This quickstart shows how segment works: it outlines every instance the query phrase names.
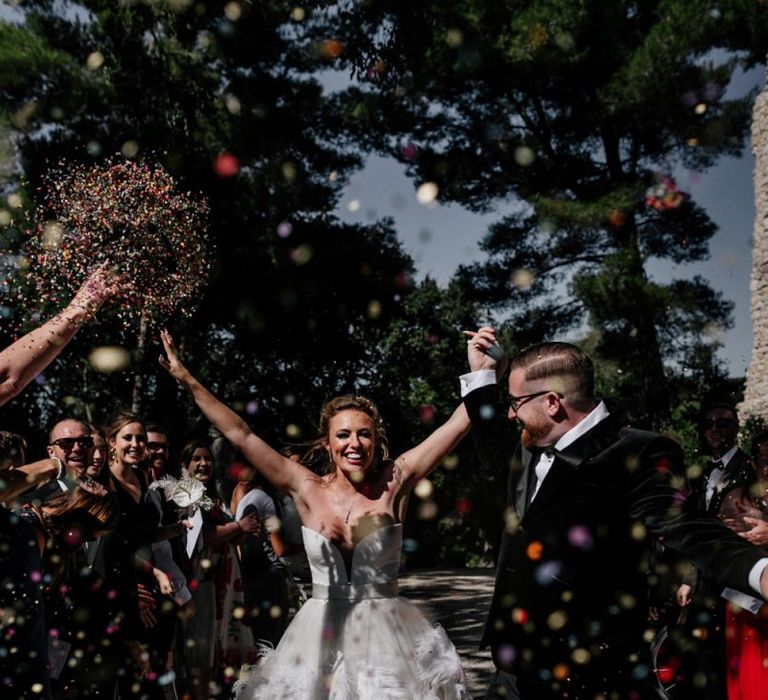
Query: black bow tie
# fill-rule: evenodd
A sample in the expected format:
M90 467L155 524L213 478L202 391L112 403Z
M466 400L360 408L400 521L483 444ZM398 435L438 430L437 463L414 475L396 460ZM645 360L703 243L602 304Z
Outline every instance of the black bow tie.
M714 470L717 469L724 470L724 465L722 460L712 460L709 464L706 470L705 474L707 478L711 475Z

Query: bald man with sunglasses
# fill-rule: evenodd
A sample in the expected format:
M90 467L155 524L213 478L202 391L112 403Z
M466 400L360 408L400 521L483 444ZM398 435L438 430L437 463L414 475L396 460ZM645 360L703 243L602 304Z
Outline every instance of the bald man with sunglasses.
M81 421L70 418L65 418L55 424L49 433L49 441L47 447L48 457L58 461L60 466L59 470L56 476L37 488L21 495L21 502L30 503L35 501L44 502L70 489L66 482L71 483L85 474L86 470L92 459L94 448L94 443L90 427Z

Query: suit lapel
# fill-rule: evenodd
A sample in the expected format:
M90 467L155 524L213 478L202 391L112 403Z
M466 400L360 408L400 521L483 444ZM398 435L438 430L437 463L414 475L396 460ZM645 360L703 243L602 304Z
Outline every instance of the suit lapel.
M522 448L522 473L516 485L514 501L514 506L519 518L522 518L525 514L528 506L527 501L528 484L531 477L531 464L533 457L533 453L526 448Z

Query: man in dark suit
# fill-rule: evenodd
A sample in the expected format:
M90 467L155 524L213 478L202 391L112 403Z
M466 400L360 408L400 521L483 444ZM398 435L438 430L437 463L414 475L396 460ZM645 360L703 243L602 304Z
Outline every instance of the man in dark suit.
M700 509L725 520L736 517L738 504L748 496L749 487L756 480L749 455L738 447L737 440L739 425L736 409L725 403L710 404L703 414L699 426L700 439L705 452L710 456L700 476L691 480L691 498ZM690 661L699 678L699 696L704 700L726 700L725 601L721 594L723 586L693 570L677 591L677 602L687 608L686 625L681 629L687 633L694 649Z
M666 545L684 553L722 584L758 594L768 592L767 554L741 539L709 515L687 507L681 491L684 483L683 455L678 443L659 434L627 428L619 408L594 397L592 361L582 350L565 343L546 343L522 351L510 362L508 422L497 407L496 373L500 351L492 328L482 328L469 341L470 374L462 376L462 391L473 426L473 433L482 461L509 464L508 503L494 595L482 643L490 645L498 673L488 697L510 697L528 700L656 697L649 680L652 673L648 652L645 569L653 538L662 538ZM509 462L510 437L504 429L513 421L522 425L520 444Z

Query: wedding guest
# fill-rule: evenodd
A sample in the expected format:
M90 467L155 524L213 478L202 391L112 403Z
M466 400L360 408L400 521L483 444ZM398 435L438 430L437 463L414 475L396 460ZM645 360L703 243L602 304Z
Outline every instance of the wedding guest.
M90 434L93 441L93 451L90 462L86 467L86 474L95 480L106 485L108 478L107 462L108 454L106 435L103 429L90 425Z
M0 471L21 466L26 463L26 455L27 447L26 442L22 436L15 433L4 431L0 431Z
M240 558L244 589L246 616L255 640L261 644L265 643L275 648L287 626L290 605L287 568L281 559L286 550L281 533L281 523L274 500L268 495L257 477L247 482L235 512L236 522L251 513L255 514L263 525L261 531L244 537L240 544Z
M82 421L68 417L55 423L49 433L47 452L49 457L57 460L63 467L62 474L35 489L24 494L22 500L26 502L45 501L67 490L66 477L73 480L86 473L86 469L92 461L94 446L94 440L91 434L92 428Z
M738 510L754 480L754 471L748 454L739 448L737 440L739 425L736 409L725 403L712 403L704 409L699 424L699 435L704 452L710 457L700 477L691 479L691 501L701 509L719 518L735 530L744 530L744 524L739 518ZM725 700L727 696L725 626L727 602L722 596L723 586L693 569L677 592L677 603L686 610L686 624L694 648L689 655L697 675L705 681L698 684L697 691L703 700Z
M726 606L725 637L727 700L761 700L768 697L768 619L768 605L763 604L757 611L734 604ZM737 508L736 526L743 538L762 546L768 545L768 432L760 432L752 439L750 455L756 477Z
M105 429L109 451L109 488L118 502L119 520L115 530L101 539L93 568L104 577L109 594L107 601L109 615L119 630L116 636L112 663L120 665L115 669L120 695L128 697L136 692L153 693L153 684L144 682L148 675L158 673L158 669L152 669L146 647L147 624L153 616L152 610L164 596L171 596L174 591L172 582L166 573L152 564L151 543L170 537L178 537L186 531L186 526L182 521L167 527L160 527L156 510L146 499L148 480L139 467L145 458L146 432L140 418L131 412L122 412L115 417Z
M92 652L88 626L83 624L83 613L87 614L88 601L83 594L84 588L80 579L83 574L82 545L86 540L96 538L113 530L117 523L117 505L113 497L103 488L85 475L74 489L62 493L46 501L27 505L16 513L22 520L33 527L41 558L40 570L45 606L46 628L49 636L48 657L54 695L60 699L85 697L89 694L83 684L88 674L83 672Z
M43 700L50 698L50 682L46 660L41 588L30 577L30 573L39 569L39 557L30 526L0 507L0 610L19 605L20 600L26 601L23 617L27 622L12 639L3 644L0 655L0 680L5 697L24 697L32 693ZM83 324L91 320L102 305L121 291L122 281L102 265L91 273L65 309L38 328L25 335L0 352L0 407L18 394L55 359ZM54 466L49 461L34 473L6 476L2 499L5 503L21 493L28 477L39 483L42 477L51 473Z
M185 620L182 627L183 637L179 646L182 657L176 667L184 673L180 683L182 691L189 692L193 700L207 700L211 691L211 685L231 680L232 674L224 675L225 668L238 669L242 663L254 660L256 652L253 636L241 617L235 617L235 611L244 607L242 592L243 583L234 544L240 541L244 534L259 532L263 526L252 512L235 522L226 514L217 493L214 478L214 459L208 445L200 440L193 440L183 447L180 458L181 475L193 478L202 484L211 502L211 507L203 511L203 523L192 557L193 603L195 615ZM194 530L186 536L194 536Z

